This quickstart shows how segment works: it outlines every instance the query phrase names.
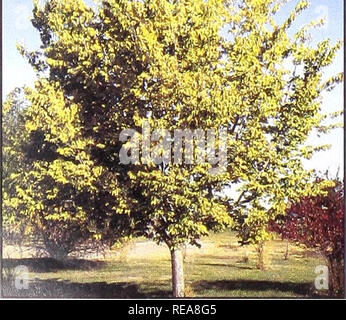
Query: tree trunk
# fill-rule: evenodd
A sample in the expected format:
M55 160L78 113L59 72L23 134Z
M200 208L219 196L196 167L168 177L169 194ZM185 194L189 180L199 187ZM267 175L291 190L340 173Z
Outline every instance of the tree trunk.
M249 261L249 253L247 249L246 248L244 252L243 261L244 263L248 263Z
M186 260L187 254L187 246L185 243L183 250L183 262L187 261Z
M258 245L257 249L258 255L258 261L257 268L261 270L265 270L264 255L264 241L261 241Z
M286 250L284 258L284 260L288 260L289 258L289 243L287 240L286 246Z
M181 248L176 248L171 250L172 273L172 275L173 297L184 297L185 293L184 275L183 262L183 256Z
M328 257L329 267L329 289L332 295L339 296L344 296L344 265L342 260L334 257Z

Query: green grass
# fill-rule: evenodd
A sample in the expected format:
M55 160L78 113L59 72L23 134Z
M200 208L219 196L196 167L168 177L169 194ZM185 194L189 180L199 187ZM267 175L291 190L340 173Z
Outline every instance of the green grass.
M263 271L256 268L257 259L255 248L250 246L244 247L239 246L234 235L228 231L220 234L215 234L202 241L202 249L188 248L185 264L185 276L188 295L192 297L308 297L325 295L314 290L315 266L326 263L318 254L290 245L290 258L284 261L284 255L286 244L278 240L271 241L266 245L267 269ZM17 290L13 288L13 281L4 281L3 292L5 296L49 297L140 298L159 298L171 296L171 266L168 251L165 247L158 247L141 239L128 248L127 259L113 253L104 259L94 260L72 259L64 263L60 263L47 259L4 259L5 268L10 269L20 264L28 266L30 273L29 290ZM249 251L249 262L244 262L245 250Z

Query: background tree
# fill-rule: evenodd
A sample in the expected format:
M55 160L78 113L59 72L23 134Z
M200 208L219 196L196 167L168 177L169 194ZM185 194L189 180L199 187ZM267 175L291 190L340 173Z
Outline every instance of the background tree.
M314 172L305 170L303 164L304 159L310 159L315 152L327 149L326 145L313 147L307 144L307 138L315 129L320 132L325 132L341 125L337 123L329 125L324 122L330 116L321 112L321 94L326 90L332 90L337 83L343 81L343 74L338 74L324 82L323 77L324 70L330 65L341 43L331 44L329 40L325 40L315 45L311 43L310 29L320 26L322 21L308 23L290 36L296 17L309 6L307 1L300 1L284 22L279 26L275 21L275 15L283 3L282 1L235 1L228 30L230 39L224 46L227 57L227 68L230 74L225 85L225 92L232 96L228 114L232 136L229 155L229 165L232 171L231 180L233 187L233 195L237 190L238 196L230 200L230 212L235 221L235 227L242 243L254 243L260 250L263 242L270 238L267 228L269 221L277 215L284 212L288 202L300 199L303 194L318 194L321 190L322 185L312 184ZM328 184L328 181L320 181L321 184Z
M327 188L325 194L313 197L306 197L297 202L290 205L285 216L280 216L270 224L270 229L277 232L285 239L306 245L307 247L319 250L327 260L329 268L329 274L330 278L329 283L331 292L338 295L343 296L344 288L344 186L341 181L335 180L335 186Z
M309 158L316 149L304 145L309 133L320 126L323 117L320 113L321 93L343 79L340 74L325 82L321 81L323 69L331 63L340 43L333 46L326 40L313 47L307 41L307 27L300 30L291 39L287 34L297 14L307 7L306 0L300 3L283 24L277 25L273 19L282 2L273 0L229 1L214 0L150 1L110 0L99 1L97 9L91 9L82 0L72 1L49 0L42 5L35 4L33 23L40 33L42 44L41 51L30 53L20 49L40 75L34 89L27 92L31 118L26 125L32 134L44 132L43 144L52 144L58 157L45 162L47 172L53 179L86 195L83 201L78 202L86 213L83 217L88 225L91 220L97 227L99 238L122 234L142 235L167 244L172 256L173 295L184 296L184 280L181 246L186 243L198 244L198 239L212 229L217 230L235 224L240 231L245 225L260 231L251 233L261 241L267 221L284 212L288 200L295 200L306 194L318 194L327 182L318 185L311 183L311 173L304 170L301 159ZM166 129L172 134L175 129L225 129L228 134L227 140L228 162L226 170L210 175L210 163L173 163L165 160L160 166L140 155L137 162L124 166L118 161L122 144L119 137L123 129L136 129L141 142L146 134L140 128L146 120L152 128ZM143 147L162 155L156 148L165 137L156 137L157 142ZM239 192L235 199L225 192L227 188ZM195 160L198 149L195 144L192 148ZM218 155L224 151L217 143ZM54 218L59 219L62 215L56 211ZM300 67L301 72L294 72L294 66ZM293 65L292 69L287 67L288 61ZM55 199L59 201L60 195L54 194ZM228 35L222 38L221 30Z
M7 201L14 196L16 192L16 185L14 177L19 168L27 169L23 159L22 144L27 138L25 130L25 105L22 92L20 88L16 88L8 95L7 99L3 105L2 112L2 135L3 139L2 152L2 192L3 232L2 234L4 241L17 244L21 250L23 242L27 233L28 226L27 221L20 219L18 214Z
M77 180L87 183L86 176L81 176L80 167L84 167L83 158L70 158L66 155L57 153L58 145L45 140L45 135L50 133L41 125L39 130L32 131L30 125L34 110L31 106L30 101L25 98L21 89L16 89L8 97L3 108L3 198L4 236L7 241L28 245L39 251L44 251L51 257L61 260L66 258L72 252L81 254L91 249L98 250L108 243L96 241L99 237L96 221L91 218L85 219L86 212L83 208L84 203L92 200L78 184ZM70 112L58 115L53 113L57 129L63 134L68 132L67 138L74 134L67 125L74 119ZM55 89L49 92L45 91L40 97L45 101L59 97ZM26 97L35 98L29 94L30 89L25 88ZM78 164L74 167L67 167L73 161ZM76 138L74 143L81 144ZM63 125L67 131L61 130Z

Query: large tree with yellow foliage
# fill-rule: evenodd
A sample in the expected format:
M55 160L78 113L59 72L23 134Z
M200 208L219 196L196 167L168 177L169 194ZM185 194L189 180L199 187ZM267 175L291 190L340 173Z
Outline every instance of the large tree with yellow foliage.
M95 237L142 235L167 244L172 256L173 296L184 297L184 278L181 246L187 243L198 244L198 239L209 232L231 226L240 230L250 226L249 236L258 241L266 238L265 225L273 217L284 212L288 202L307 194L318 194L322 186L310 183L311 172L303 170L302 160L317 150L304 144L312 129L321 127L321 93L343 79L340 74L326 82L321 82L323 69L331 64L340 43L333 46L326 40L313 47L308 42L308 25L289 38L288 31L298 14L307 7L306 1L301 1L283 24L276 24L275 15L284 1L272 0L227 1L221 0L100 0L93 9L80 0L49 0L35 5L33 23L40 33L42 44L40 51L32 53L19 48L37 71L38 78L34 89L27 89L27 98L30 102L26 127L31 134L43 133L42 145L54 146L55 158L42 160L38 158L35 165L41 176L49 176L59 183L73 187L76 199L82 193L86 197L75 206L75 217L95 225ZM226 150L217 138L217 156L227 151L227 165L217 172L215 164L186 160L176 163L168 158L158 164L141 154L130 164L121 163L119 156L124 145L121 137L124 130L135 129L142 152L145 148L162 157L161 140L174 140L174 136L156 135L150 144L143 145L146 133L142 128L145 123L156 129L164 129L173 135L174 130L193 130L196 135L205 133L196 129L227 131ZM70 212L52 212L52 219L69 218ZM195 161L202 149L194 143L192 149ZM38 204L39 200L32 204L33 215ZM59 194L53 192L51 196L59 201Z

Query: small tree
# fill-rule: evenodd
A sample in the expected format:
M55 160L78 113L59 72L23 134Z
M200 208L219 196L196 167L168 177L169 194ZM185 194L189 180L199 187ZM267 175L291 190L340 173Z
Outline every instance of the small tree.
M247 221L237 221L238 223L236 224L234 229L238 232L239 242L242 245L250 245L254 246L257 254L257 262L256 267L261 270L266 270L265 248L266 242L271 239L271 234L267 232L266 223L263 219L258 223L254 225L255 220ZM248 257L246 257L245 261L248 261Z
M329 265L330 285L331 292L342 295L344 291L344 188L343 183L339 181L335 181L335 186L327 188L324 195L312 197L305 197L299 202L294 203L288 208L285 216L278 217L278 219L270 224L270 229L277 232L284 238L305 245L310 248L318 249L324 256L327 260Z

